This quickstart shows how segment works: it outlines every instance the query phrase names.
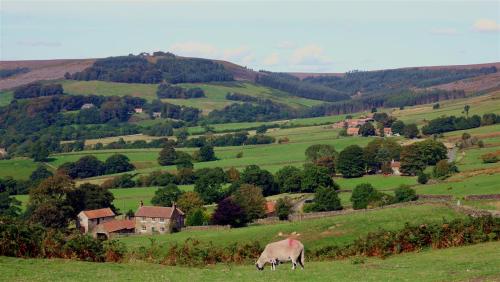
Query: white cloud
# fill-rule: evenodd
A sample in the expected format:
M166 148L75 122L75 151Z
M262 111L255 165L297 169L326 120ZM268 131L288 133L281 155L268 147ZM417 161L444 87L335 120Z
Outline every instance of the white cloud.
M274 52L268 56L263 60L263 64L267 66L277 65L279 62L279 57L278 53Z
M277 48L282 49L292 49L296 47L296 44L290 41L281 41L283 42L279 42L276 46Z
M310 44L296 49L293 52L290 60L291 64L300 65L327 65L332 63L332 60L325 55L322 47L318 45L314 44Z
M58 47L62 45L60 42L49 41L39 40L20 40L22 41L17 41L17 44L22 46L37 47Z
M473 28L474 30L480 32L499 32L500 30L500 24L498 24L495 20L487 19L479 19L474 23Z
M454 28L436 28L431 30L431 33L437 35L454 35L458 34L457 30Z
M255 58L252 51L249 47L245 46L240 46L240 47L224 49L221 53L222 59L238 63L245 64L243 65L249 64L255 61Z
M217 51L216 47L210 44L199 42L195 42L189 41L191 42L181 42L172 44L169 48L169 52L170 51L177 55L184 56L201 57L208 58L213 57L217 55Z

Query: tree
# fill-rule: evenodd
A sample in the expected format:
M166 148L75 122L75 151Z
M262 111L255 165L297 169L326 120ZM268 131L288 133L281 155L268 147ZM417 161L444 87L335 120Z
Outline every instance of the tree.
M32 172L30 176L30 180L35 183L39 183L42 180L47 178L54 175L53 174L53 173L46 168L45 166L41 165L39 165L36 170Z
M337 170L342 174L344 178L360 177L365 174L365 162L363 158L363 150L360 146L356 145L350 145L340 152L338 159L337 166Z
M205 174L198 178L195 182L194 192L197 192L206 204L210 204L219 200L223 196L222 185L223 182L219 179L215 178L210 174Z
M177 155L175 150L173 146L171 145L167 145L160 151L158 159L158 163L163 166L174 165L177 158Z
M314 201L310 209L317 212L324 211L329 211L340 210L343 208L337 193L336 189L329 187L325 187L321 186L316 189Z
M465 105L464 108L464 112L463 110L464 114L465 112L467 119L469 115L470 106L469 105Z
M233 227L241 227L246 225L247 221L247 216L243 208L237 205L229 196L218 203L217 207L212 216L212 223L219 225L230 225Z
M262 189L256 186L248 184L242 184L236 191L233 195L234 202L242 208L247 216L247 222L250 222L256 219L261 218L265 216L265 207L266 201L262 194Z
M104 163L99 160L93 155L88 155L90 156L85 156L81 158L77 161L73 163L66 163L60 166L58 169L59 172L64 173L68 175L72 178L84 178L102 175L105 171Z
M177 169L177 170L186 169L193 169L194 166L192 162L192 156L185 152L176 152L177 156L175 162Z
M201 162L217 160L216 159L214 151L213 146L207 145L205 145L199 149L199 161Z
M186 221L186 225L189 226L200 226L204 224L205 219L204 214L202 209L197 209L192 212L188 214L187 213Z
M414 144L422 157L422 160L428 165L435 165L439 161L447 158L447 150L444 144L441 142L436 141L431 139L427 139L427 140L415 143Z
M240 178L240 174L238 170L236 168L232 167L226 171L227 178L229 181L230 182L235 182L239 180Z
M185 142L188 138L189 134L186 128L182 128L175 132L176 139L177 137L177 142L181 143Z
M376 135L376 131L375 128L372 123L368 122L367 122L361 126L359 130L359 133L360 135L365 137L370 136L374 136Z
M33 147L32 150L32 157L35 162L42 162L46 161L49 155L49 152L45 146L40 142L36 142Z
M177 186L177 185L171 183L166 186L167 187L162 187L158 189L157 190L151 201L152 204L156 206L163 206L165 207L172 206L173 203L176 202L182 193L182 192Z
M334 158L337 153L333 146L325 144L315 144L308 147L305 152L306 157L307 161L313 162L313 163L324 157L330 157Z
M410 175L415 175L422 171L426 168L426 163L416 143L403 147L401 153L401 165L400 169L402 173Z
M258 186L262 188L262 192L264 196L268 196L277 194L279 192L278 187L274 181L274 177L269 171L262 169L256 165L248 165L241 174L240 177L241 182Z
M0 192L0 216L8 216L13 217L18 216L21 210L19 206L21 205L21 202L14 198L9 195L9 192L5 191L4 192Z
M292 204L291 200L287 197L283 197L285 198L279 198L276 203L276 212L279 219L280 220L288 220L288 218L292 210L293 205Z
M404 128L404 136L407 138L412 139L418 137L419 133L419 130L416 124L407 124Z
M366 209L369 203L375 199L376 197L377 192L373 187L371 184L365 183L364 184L360 184L355 187L352 193L351 198L353 209Z
M305 164L304 168L301 185L301 192L315 192L320 186L331 188L338 190L339 188L333 181L327 169L323 167L318 166L311 164Z
M177 204L180 209L186 214L190 214L195 210L199 209L203 209L203 205L204 203L202 198L200 197L198 193L193 191L189 191L182 194L180 196L177 201Z
M116 214L119 210L113 205L114 197L113 193L109 191L109 190L98 185L88 183L84 183L68 193L67 198L67 203L71 206L73 210L72 217L76 217L76 216L80 211L104 208L111 208Z
M301 191L302 176L303 176L302 172L300 169L293 166L283 166L275 175L275 179L281 193L296 193Z
M400 185L399 187L394 190L395 196L395 202L399 203L402 202L416 201L418 198L414 189L407 185Z
M450 163L446 160L440 160L435 166L433 169L433 176L437 178L445 178L449 176L453 173L458 172L458 170L454 163Z
M420 184L426 184L428 182L428 178L429 178L427 174L422 171L419 171L417 174L417 182Z
M433 105L433 109L439 109L440 108L440 104L438 103L437 103Z
M391 130L393 133L394 134L404 135L405 123L403 121L397 120L392 124L391 129Z
M130 163L130 161L128 157L122 154L115 154L106 159L106 160L104 164L106 172L106 174L111 174L124 172L129 171L135 169L134 165Z
M27 212L29 219L33 222L39 223L45 227L56 228L63 228L67 226L75 211L72 206L68 204L68 195L75 190L74 182L68 177L64 175L55 175L44 180L35 188L30 191L29 200L27 208Z

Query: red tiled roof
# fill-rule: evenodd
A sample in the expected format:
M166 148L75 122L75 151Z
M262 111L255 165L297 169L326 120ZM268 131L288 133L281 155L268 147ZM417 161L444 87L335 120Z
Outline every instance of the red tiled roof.
M347 130L347 134L358 134L359 132L359 128L348 128Z
M267 201L266 204L265 209L266 207L266 213L272 213L276 211L276 202L272 201Z
M135 221L133 220L112 220L100 224L97 226L102 226L102 227L105 231L109 233L125 229L135 229Z
M88 218L89 219L101 218L106 217L111 217L115 216L114 212L109 208L101 208L103 209L89 210L83 211L83 212Z
M391 163L391 167L394 168L400 168L400 162L396 161L392 162Z
M135 214L136 217L148 217L167 218L171 218L171 216L173 212L173 208L171 207L166 207L146 206L141 206L137 211ZM178 212L182 215L184 214L180 209L176 208Z

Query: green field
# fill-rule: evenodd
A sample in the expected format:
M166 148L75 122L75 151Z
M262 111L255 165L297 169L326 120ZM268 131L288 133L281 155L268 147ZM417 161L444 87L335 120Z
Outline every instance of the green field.
M5 177L10 176L16 179L28 179L31 173L37 168L37 164L30 159L18 158L19 159L4 160L0 160L0 177Z
M183 242L188 238L195 238L200 241L207 242L212 241L215 245L226 246L232 243L241 243L257 241L264 243L279 240L278 232L288 233L295 232L301 233L300 239L308 249L315 249L333 244L338 245L346 244L363 235L381 228L393 230L402 228L406 222L417 223L439 221L443 218L449 219L463 216L446 207L421 205L385 209L340 216L294 222L287 222L269 225L261 225L217 231L213 230L195 231L184 231L172 234L147 236L132 236L119 239L129 247L134 248L150 244L149 238L153 238L164 247L175 242Z
M95 263L72 261L57 259L25 259L0 257L0 270L5 281L162 281L497 281L500 277L500 271L498 267L500 263L500 242L493 242L463 247L437 250L427 250L422 252L402 254L384 259L370 258L363 264L353 264L351 260L346 260L323 262L305 262L305 270L291 271L288 263L278 267L277 271L270 271L268 266L263 272L258 272L253 265L219 265L202 268L195 268L173 267L139 262L123 263Z
M0 91L0 107L3 106L5 106L9 104L13 98L13 92L11 91Z
M76 95L87 95L118 96L126 96L126 95L144 98L151 101L157 98L156 93L157 85L153 84L125 83L121 83L101 81L85 81L65 80L59 81L63 86L65 93Z

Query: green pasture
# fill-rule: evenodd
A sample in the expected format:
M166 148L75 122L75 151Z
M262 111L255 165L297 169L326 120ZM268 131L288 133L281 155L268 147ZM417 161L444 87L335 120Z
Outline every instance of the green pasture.
M481 116L486 113L500 113L500 92L493 93L475 97L470 97L461 99L449 100L439 102L441 108L437 109L432 108L434 103L409 107L405 107L405 110L394 109L388 111L390 112L399 119L407 123L414 123L421 124L426 120L430 120L444 115L449 116L453 115L457 116L464 115L462 112L465 105L470 105L469 116L476 114Z
M0 107L8 105L12 101L13 97L13 91L1 91L0 94Z
M123 237L120 240L130 247L135 248L142 246L148 246L150 242L149 238L154 238L162 247L170 244L183 242L188 238L195 238L200 241L207 242L212 241L214 245L225 246L234 243L241 243L257 241L264 243L279 240L279 231L288 234L294 231L300 233L301 240L308 249L315 249L334 244L339 245L346 244L367 233L382 228L394 230L403 227L406 222L417 223L441 220L445 217L449 219L463 216L446 207L421 205L422 206L411 206L362 212L346 215L310 220L287 222L269 225L256 225L243 228L237 228L226 230L183 231L178 233L161 235Z
M0 160L0 178L10 176L16 179L28 179L32 172L37 168L38 164L34 162L30 159L24 158L15 158L17 159L4 160Z
M452 177L443 182L435 184L418 185L413 187L416 190L418 194L443 194L452 195L459 198L466 195L479 194L496 194L500 193L500 173L493 173L491 174L483 174L472 177L463 178L458 175Z
M339 185L341 189L351 190L358 185L364 183L370 183L375 189L380 190L392 190L402 185L413 185L417 184L416 177L403 176L385 175L367 175L357 178L347 178L335 177L334 180Z
M157 98L156 94L157 84L124 83L101 81L87 81L65 80L59 81L63 86L65 93L76 95L87 95L118 96L126 96L126 95L143 98L150 101Z

